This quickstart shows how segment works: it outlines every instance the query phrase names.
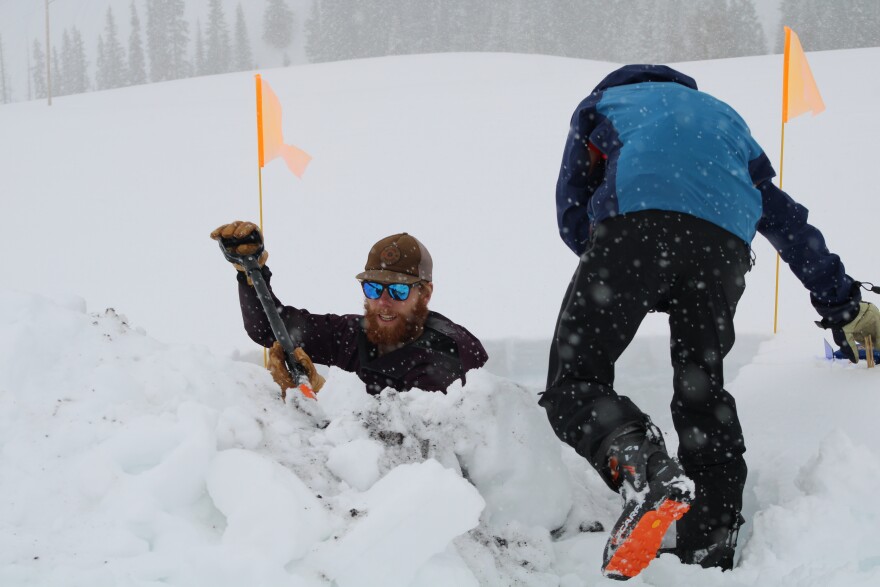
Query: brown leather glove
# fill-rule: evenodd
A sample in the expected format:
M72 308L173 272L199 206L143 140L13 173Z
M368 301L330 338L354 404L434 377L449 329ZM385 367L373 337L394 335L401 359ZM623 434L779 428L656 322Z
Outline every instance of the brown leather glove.
M309 380L309 382L313 392L316 393L321 389L326 381L324 377L318 373L309 355L301 348L299 347L294 349L294 356L296 360L305 370Z
M255 253L259 248L262 241L262 236L257 225L251 222L243 221L234 221L234 222L222 225L210 233L210 237L215 240L234 238L244 238L256 231L259 236L260 243L242 244L235 247L231 252L241 255L249 255ZM265 249L258 260L260 268L265 264L268 257L268 253ZM238 264L233 263L233 266L239 271L244 271L244 267ZM249 277L247 282L252 285Z
M283 347L276 341L270 349L267 367L276 383L282 388L282 397L286 397L286 390L297 387L286 365ZM319 374L310 358L301 347L297 347L294 351L294 357L299 364L303 367L307 374L312 391L316 393L322 388L325 382L324 377Z

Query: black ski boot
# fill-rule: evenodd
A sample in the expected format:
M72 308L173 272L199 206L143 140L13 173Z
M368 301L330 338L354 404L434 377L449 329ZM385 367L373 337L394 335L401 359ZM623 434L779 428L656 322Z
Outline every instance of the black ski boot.
M674 552L683 563L699 565L704 568L719 568L723 571L732 570L739 529L745 521L742 516L738 514L732 527L728 528L717 528L709 538L716 540L708 546L701 548L675 547Z
M609 578L626 580L639 574L656 557L663 537L672 522L679 519L687 512L694 497L694 484L685 474L682 468L667 454L661 432L649 422L644 426L632 426L615 434L608 451L608 465L610 476L624 500L624 509L613 529L605 548L602 571Z

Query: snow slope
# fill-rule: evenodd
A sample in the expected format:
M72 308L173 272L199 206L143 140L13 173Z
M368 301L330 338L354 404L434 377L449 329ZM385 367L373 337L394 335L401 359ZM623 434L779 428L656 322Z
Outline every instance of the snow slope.
M406 230L422 239L435 258L435 309L464 324L482 339L548 338L576 259L556 235L553 191L571 110L614 65L539 56L445 54L345 62L264 71L285 106L285 138L315 156L303 180L294 179L281 162L271 162L263 173L264 226L277 295L317 312L361 312L361 295L353 277L362 269L369 247L383 236ZM14 280L27 290L74 292L96 309L121 305L132 321L168 342L200 343L223 353L251 347L235 316L238 310L231 271L206 234L224 221L259 217L253 76L244 73L60 98L51 108L39 103L6 105L0 112L0 192L5 212L18 220L6 228L10 242L28 242L28 264L17 268ZM853 275L870 280L876 263L857 235L872 235L878 202L868 181L878 123L869 115L880 86L877 76L862 75L877 65L880 49L816 53L810 60L830 108L815 120L805 116L788 125L783 187L805 204ZM772 160L779 154L780 55L688 64L681 68L741 111ZM757 258L738 317L738 330L764 334L772 331L775 252L759 237L755 242ZM790 273L783 270L781 328L812 327L809 300ZM665 332L665 322L659 318L646 324L650 332Z
M445 585L601 585L601 549L616 514L616 498L580 458L556 441L534 399L546 366L546 344L575 259L556 237L552 192L570 111L613 64L516 55L440 55L381 59L264 71L284 104L286 137L316 157L301 182L276 161L264 171L265 228L279 297L318 312L358 312L361 298L353 279L375 239L405 229L423 239L436 261L434 306L488 341L494 364L445 396L415 391L370 398L354 376L333 369L318 402L279 402L269 375L249 360L254 353L239 324L234 278L207 233L225 220L258 216L251 75L236 74L61 98L54 105L14 104L0 109L0 188L8 264L0 285L0 584L6 585ZM632 583L651 585L874 585L880 583L880 506L873 497L880 480L880 441L875 433L879 372L821 359L821 336L804 290L783 268L780 333L772 338L773 254L760 239L754 243L758 262L736 320L740 340L728 369L727 388L736 396L746 434L750 472L739 567L731 573L705 572L664 556ZM810 54L810 61L829 111L787 125L784 188L806 205L853 276L880 281L871 247L879 205L867 182L879 123L869 116L880 81L863 73L877 68L880 48ZM679 68L741 111L772 160L779 150L779 56L680 64ZM669 433L669 370L663 318L652 317L618 368L618 388L635 399Z

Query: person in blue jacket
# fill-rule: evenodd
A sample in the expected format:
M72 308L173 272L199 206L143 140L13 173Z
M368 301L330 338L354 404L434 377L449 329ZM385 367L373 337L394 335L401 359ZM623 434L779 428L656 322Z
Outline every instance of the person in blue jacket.
M675 554L686 563L732 568L746 474L745 447L733 397L723 387L723 360L734 342L734 313L751 266L750 244L757 231L766 237L810 292L812 303L851 361L859 361L855 343L868 335L880 340L880 314L874 305L861 301L860 284L847 274L840 259L828 250L821 232L807 222L808 211L770 181L776 172L740 116L729 105L698 89L693 79L664 65L628 65L610 73L574 111L556 189L557 217L561 238L581 258L562 304L551 349L547 388L540 400L557 435L591 463L610 487L623 495L625 508L607 543L602 572L620 580L636 575L656 557L664 533L677 518ZM668 312L674 373L671 409L679 440L678 461L668 457L660 432L630 399L617 394L613 387L615 363L634 337L641 321L650 311Z

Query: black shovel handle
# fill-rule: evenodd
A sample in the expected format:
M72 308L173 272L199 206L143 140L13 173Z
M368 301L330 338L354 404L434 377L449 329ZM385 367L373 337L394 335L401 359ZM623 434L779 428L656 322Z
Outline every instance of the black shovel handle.
M287 366L296 384L308 383L308 377L303 367L294 357L293 353L296 346L279 314L262 274L259 259L264 250L261 236L258 231L254 231L249 235L242 238L222 238L218 241L225 258L232 263L241 265L250 279L275 337L283 348ZM234 248L243 244L255 244L259 245L257 250L253 254L243 255L233 252Z

